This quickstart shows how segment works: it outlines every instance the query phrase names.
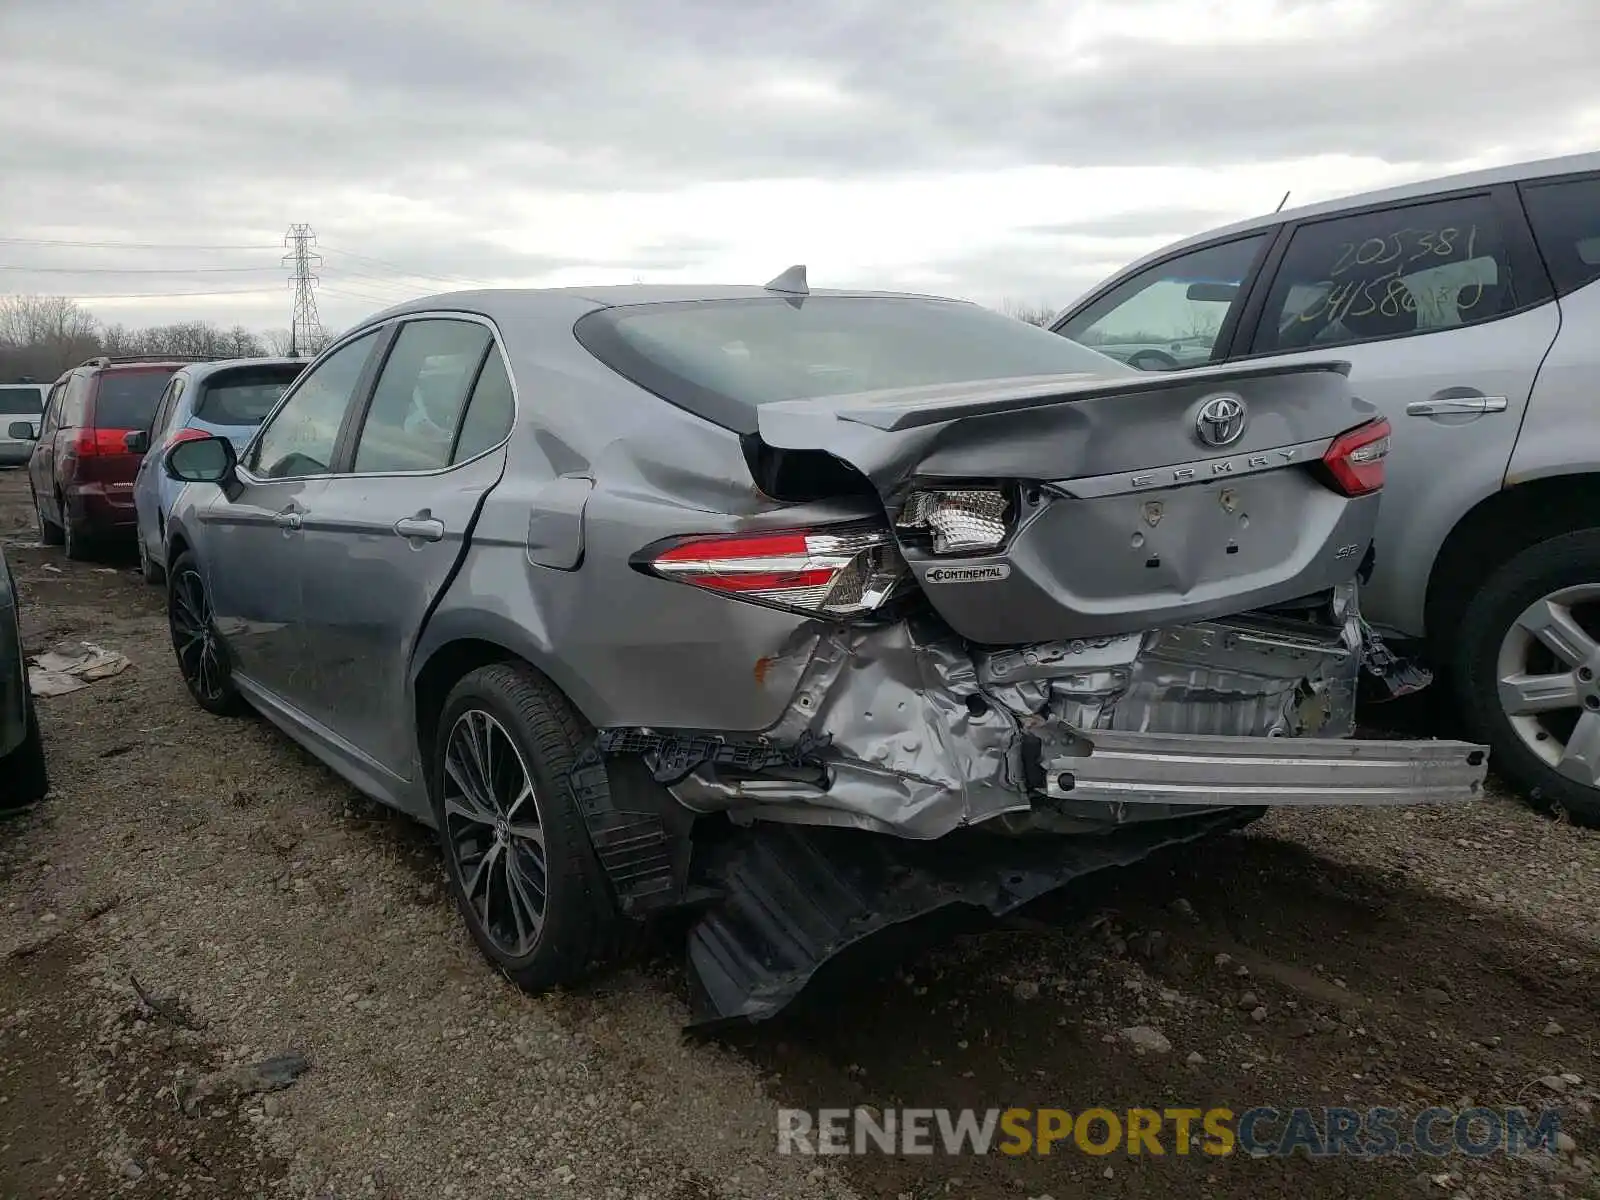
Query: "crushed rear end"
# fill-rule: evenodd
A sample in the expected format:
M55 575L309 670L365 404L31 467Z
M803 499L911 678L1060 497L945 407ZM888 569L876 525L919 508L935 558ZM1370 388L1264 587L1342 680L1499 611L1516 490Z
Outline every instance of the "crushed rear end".
M1360 618L1357 580L1369 568L1389 427L1351 393L1342 362L1281 367L1213 368L1170 375L1059 375L891 388L763 402L744 444L761 490L801 512L827 489L855 490L872 502L855 520L688 535L642 547L633 565L665 583L695 586L729 599L795 613L793 633L767 666L797 680L782 719L756 736L659 727L604 730L575 777L600 854L626 910L640 913L696 895L707 904L690 940L700 1021L765 1018L783 1007L827 959L873 935L954 906L1003 913L1087 873L1244 823L1267 807L1461 802L1481 792L1488 752L1474 743L1353 739L1361 676L1394 693L1417 685ZM688 868L662 823L609 808L602 764L633 759L691 815L723 815L736 832L696 846Z

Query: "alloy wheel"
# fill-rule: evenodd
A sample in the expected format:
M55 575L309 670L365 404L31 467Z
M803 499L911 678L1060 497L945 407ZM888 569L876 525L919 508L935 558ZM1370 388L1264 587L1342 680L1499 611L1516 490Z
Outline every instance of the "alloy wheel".
M195 693L207 701L220 702L225 695L227 678L213 626L211 609L204 585L198 571L191 566L172 580L169 619L173 643L183 675Z
M515 743L496 717L480 709L470 709L460 714L447 737L443 777L444 841L451 854L464 897L482 931L500 952L514 960L531 954L538 943L546 920L548 884L545 836L539 802L529 770Z
M1600 582L1561 588L1527 606L1501 640L1496 667L1500 705L1516 735L1532 753L1560 774L1586 787L1600 786Z

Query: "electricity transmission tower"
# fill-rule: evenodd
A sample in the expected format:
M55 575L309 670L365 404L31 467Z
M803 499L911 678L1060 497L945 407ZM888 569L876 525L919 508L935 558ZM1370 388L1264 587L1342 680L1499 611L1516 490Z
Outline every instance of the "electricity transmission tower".
M294 291L289 352L291 356L317 353L322 347L326 336L319 317L314 291L319 280L312 270L323 263L322 255L314 251L316 236L307 223L294 223L283 240L288 252L282 258L283 263L291 268L290 285Z

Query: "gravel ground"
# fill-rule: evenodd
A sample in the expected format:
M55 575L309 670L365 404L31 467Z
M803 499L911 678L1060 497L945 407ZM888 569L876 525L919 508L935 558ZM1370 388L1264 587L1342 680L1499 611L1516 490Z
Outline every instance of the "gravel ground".
M129 671L41 705L55 789L48 802L0 827L0 1197L523 1197L731 1200L738 1197L1441 1196L1600 1195L1591 1159L1600 1159L1600 835L1548 821L1499 795L1459 810L1278 813L1238 834L1050 899L1000 928L959 939L805 1013L716 1041L684 1038L684 982L674 946L575 992L523 996L484 965L455 919L427 833L358 796L259 720L212 719L188 701L165 640L163 598L124 563L77 564L32 545L24 474L0 471L0 534L22 587L29 648L87 639L130 656ZM788 1106L1128 1106L1461 1104L1558 1106L1574 1145L1560 1156L1374 1162L1175 1157L800 1158L775 1153L775 1109ZM292 1050L310 1066L282 1090L230 1098L228 1072ZM1138 1055L1116 1031L1141 1024L1160 1030L1171 1049Z

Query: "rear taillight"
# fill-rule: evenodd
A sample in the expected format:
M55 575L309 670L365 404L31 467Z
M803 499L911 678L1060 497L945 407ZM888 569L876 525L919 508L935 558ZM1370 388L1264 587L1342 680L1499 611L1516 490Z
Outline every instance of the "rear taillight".
M1391 427L1387 419L1379 418L1341 434L1330 444L1321 461L1332 485L1344 495L1353 497L1365 495L1381 490L1385 480L1385 460L1390 448Z
M1008 537L1011 505L1005 492L995 489L943 489L913 493L907 500L895 522L898 529L928 537L934 554L970 554L998 549Z
M825 530L791 530L735 535L691 536L662 543L641 554L635 564L652 574L729 596L810 614L842 617L870 612L882 606L910 576L890 533L879 528L854 526Z
M79 458L130 454L125 439L132 430L118 429L94 429L84 428L76 431L73 444L74 449Z
M193 427L186 427L180 429L166 441L165 447L169 448L182 442L207 438L211 436L207 431Z

